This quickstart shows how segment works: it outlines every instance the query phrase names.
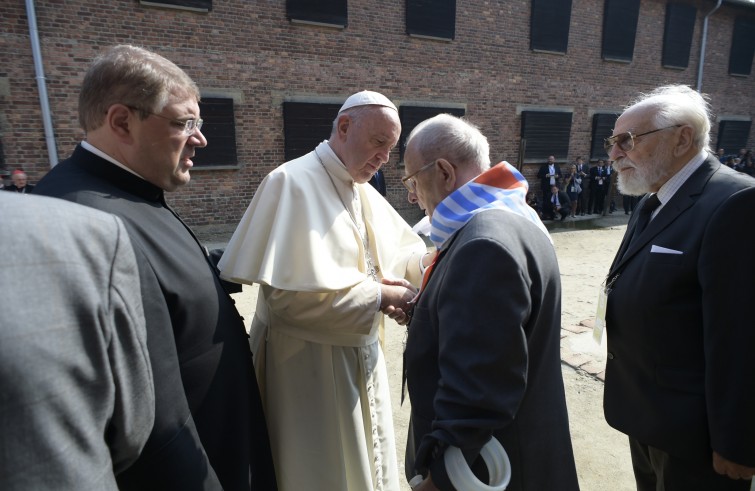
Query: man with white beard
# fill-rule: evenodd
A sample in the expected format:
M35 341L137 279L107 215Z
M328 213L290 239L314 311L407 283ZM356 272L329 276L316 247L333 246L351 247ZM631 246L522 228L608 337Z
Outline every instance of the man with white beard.
M646 194L629 221L627 231L607 277L604 292L608 350L605 377L604 409L607 423L628 435L638 490L749 490L755 467L755 361L751 351L755 343L755 331L749 307L755 297L755 254L742 254L732 264L731 247L755 243L751 214L755 207L755 180L723 166L709 150L710 110L704 97L684 85L663 86L631 103L616 122L613 135L604 142L618 176L619 191L626 195Z

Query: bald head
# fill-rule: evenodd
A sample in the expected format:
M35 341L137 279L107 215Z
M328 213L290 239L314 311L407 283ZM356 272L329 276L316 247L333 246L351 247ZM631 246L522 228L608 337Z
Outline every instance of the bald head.
M471 175L470 179L490 168L489 145L486 138L477 127L465 120L448 114L441 114L419 123L410 134L407 140L407 149L411 148L425 161L429 161L443 158L456 165L460 173Z

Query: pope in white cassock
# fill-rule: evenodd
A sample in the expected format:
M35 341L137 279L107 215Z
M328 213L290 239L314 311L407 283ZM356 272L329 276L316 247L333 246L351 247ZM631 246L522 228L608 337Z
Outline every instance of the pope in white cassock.
M378 335L384 312L401 324L408 322L406 311L430 259L423 241L367 181L388 160L390 151L397 143L401 129L397 108L384 95L366 90L350 96L339 111L330 138L308 154L279 166L263 180L218 264L224 278L239 283L260 283L260 293L250 333L253 353L268 424L280 491L309 489L326 491L399 490L399 479L387 373Z

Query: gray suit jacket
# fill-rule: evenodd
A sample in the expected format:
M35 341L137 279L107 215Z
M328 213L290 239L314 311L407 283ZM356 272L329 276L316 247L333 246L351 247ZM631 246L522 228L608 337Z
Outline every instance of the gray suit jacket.
M606 323L608 346L604 399L605 416L610 425L644 443L676 456L710 463L712 450L737 463L755 466L755 359L752 351L755 344L755 322L750 308L755 297L755 254L749 252L755 242L755 179L724 167L711 155L663 207L631 247L627 245L640 212L632 215L626 235L608 276L612 289L608 296Z
M546 236L530 222L516 214L501 210L491 210L477 214L445 245L415 308L405 351L405 366L411 405L411 426L407 451L407 471L431 472L435 484L443 490L450 489L442 455L448 445L460 447L470 463L476 459L482 446L494 435L502 444L512 462L512 480L507 490L575 490L578 486L569 430L560 358L561 283L554 248Z
M148 354L139 280L133 251L123 223L112 215L52 198L0 193L0 213L5 228L0 236L0 249L7 259L0 274L0 285L5 309L0 326L0 490L118 490L114 476L135 462L151 431L154 417L154 390Z

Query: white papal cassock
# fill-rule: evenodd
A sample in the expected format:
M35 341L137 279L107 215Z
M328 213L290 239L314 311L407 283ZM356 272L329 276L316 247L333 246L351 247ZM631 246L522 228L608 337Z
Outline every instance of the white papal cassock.
M387 372L377 333L384 317L378 310L378 284L369 273L365 242L378 277L405 278L417 286L421 282L420 260L427 247L380 194L368 184L356 184L326 141L312 152L277 168L263 180L219 263L223 278L236 282L262 285L251 329L251 343L265 409L280 490L399 490L397 461Z

